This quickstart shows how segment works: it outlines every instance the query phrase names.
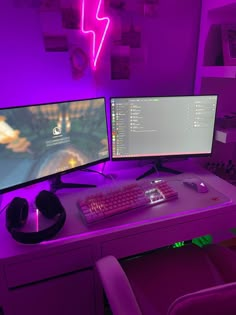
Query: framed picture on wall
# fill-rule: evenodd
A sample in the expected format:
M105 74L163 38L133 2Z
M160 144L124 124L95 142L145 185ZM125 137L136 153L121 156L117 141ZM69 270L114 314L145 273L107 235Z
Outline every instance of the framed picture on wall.
M112 49L110 60L111 64L111 79L114 80L129 80L130 78L130 47L128 46L118 45L114 45Z
M229 66L236 65L236 24L234 25L223 25L221 26L222 36L222 43L224 66Z

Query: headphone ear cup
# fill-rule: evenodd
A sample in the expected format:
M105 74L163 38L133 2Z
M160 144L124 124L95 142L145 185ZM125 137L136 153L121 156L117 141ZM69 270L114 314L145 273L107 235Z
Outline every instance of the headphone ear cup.
M6 210L6 226L9 232L11 229L18 228L22 227L25 223L27 219L28 215L28 204L27 200L23 198L15 197L10 203Z
M43 190L37 196L35 202L36 206L38 209L45 217L50 219L54 217L58 214L65 213L65 210L60 201L58 197L53 193L49 191Z

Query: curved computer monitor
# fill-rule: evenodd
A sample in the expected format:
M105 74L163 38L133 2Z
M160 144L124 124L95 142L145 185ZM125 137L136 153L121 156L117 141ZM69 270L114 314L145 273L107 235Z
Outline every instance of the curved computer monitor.
M70 172L109 159L108 140L106 117L105 102L105 98L99 98L95 99L91 99L70 101L9 108L4 108L0 110L0 172L1 176L0 187L1 192L7 191L42 180Z
M113 160L118 160L132 158L154 158L180 156L202 156L211 154L212 150L217 103L217 95L202 95L200 96L181 96L159 97L128 97L122 98L118 97L114 97L110 99L111 113L112 151L111 152Z

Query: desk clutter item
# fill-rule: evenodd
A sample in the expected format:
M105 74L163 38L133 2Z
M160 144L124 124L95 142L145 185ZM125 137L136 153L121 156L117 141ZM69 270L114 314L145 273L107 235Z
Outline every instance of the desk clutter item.
M227 163L221 162L208 162L205 167L210 171L221 178L235 185L236 183L236 167L233 162L232 160L228 160L228 162Z
M120 184L116 184L98 189L96 189L96 192L85 197L78 199L77 204L79 210L82 216L88 224L95 222L110 216L141 207L146 207L155 205L159 203L179 198L178 197L178 193L171 187L168 184L165 180L144 180L137 182L131 182Z

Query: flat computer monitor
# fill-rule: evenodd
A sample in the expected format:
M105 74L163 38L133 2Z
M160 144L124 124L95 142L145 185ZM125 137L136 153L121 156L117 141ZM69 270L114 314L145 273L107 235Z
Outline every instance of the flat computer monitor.
M77 100L7 108L0 109L0 172L1 176L0 187L1 192L11 190L24 185L28 185L33 182L49 178L57 179L54 183L54 190L64 187L89 187L94 185L86 185L70 184L62 183L59 175L79 169L108 159L109 157L105 102L104 97L95 99Z
M110 99L111 110L112 160L118 160L132 158L155 158L179 156L202 156L211 154L214 134L214 130L217 102L217 95L202 95L200 96L180 96L158 97L114 97Z

